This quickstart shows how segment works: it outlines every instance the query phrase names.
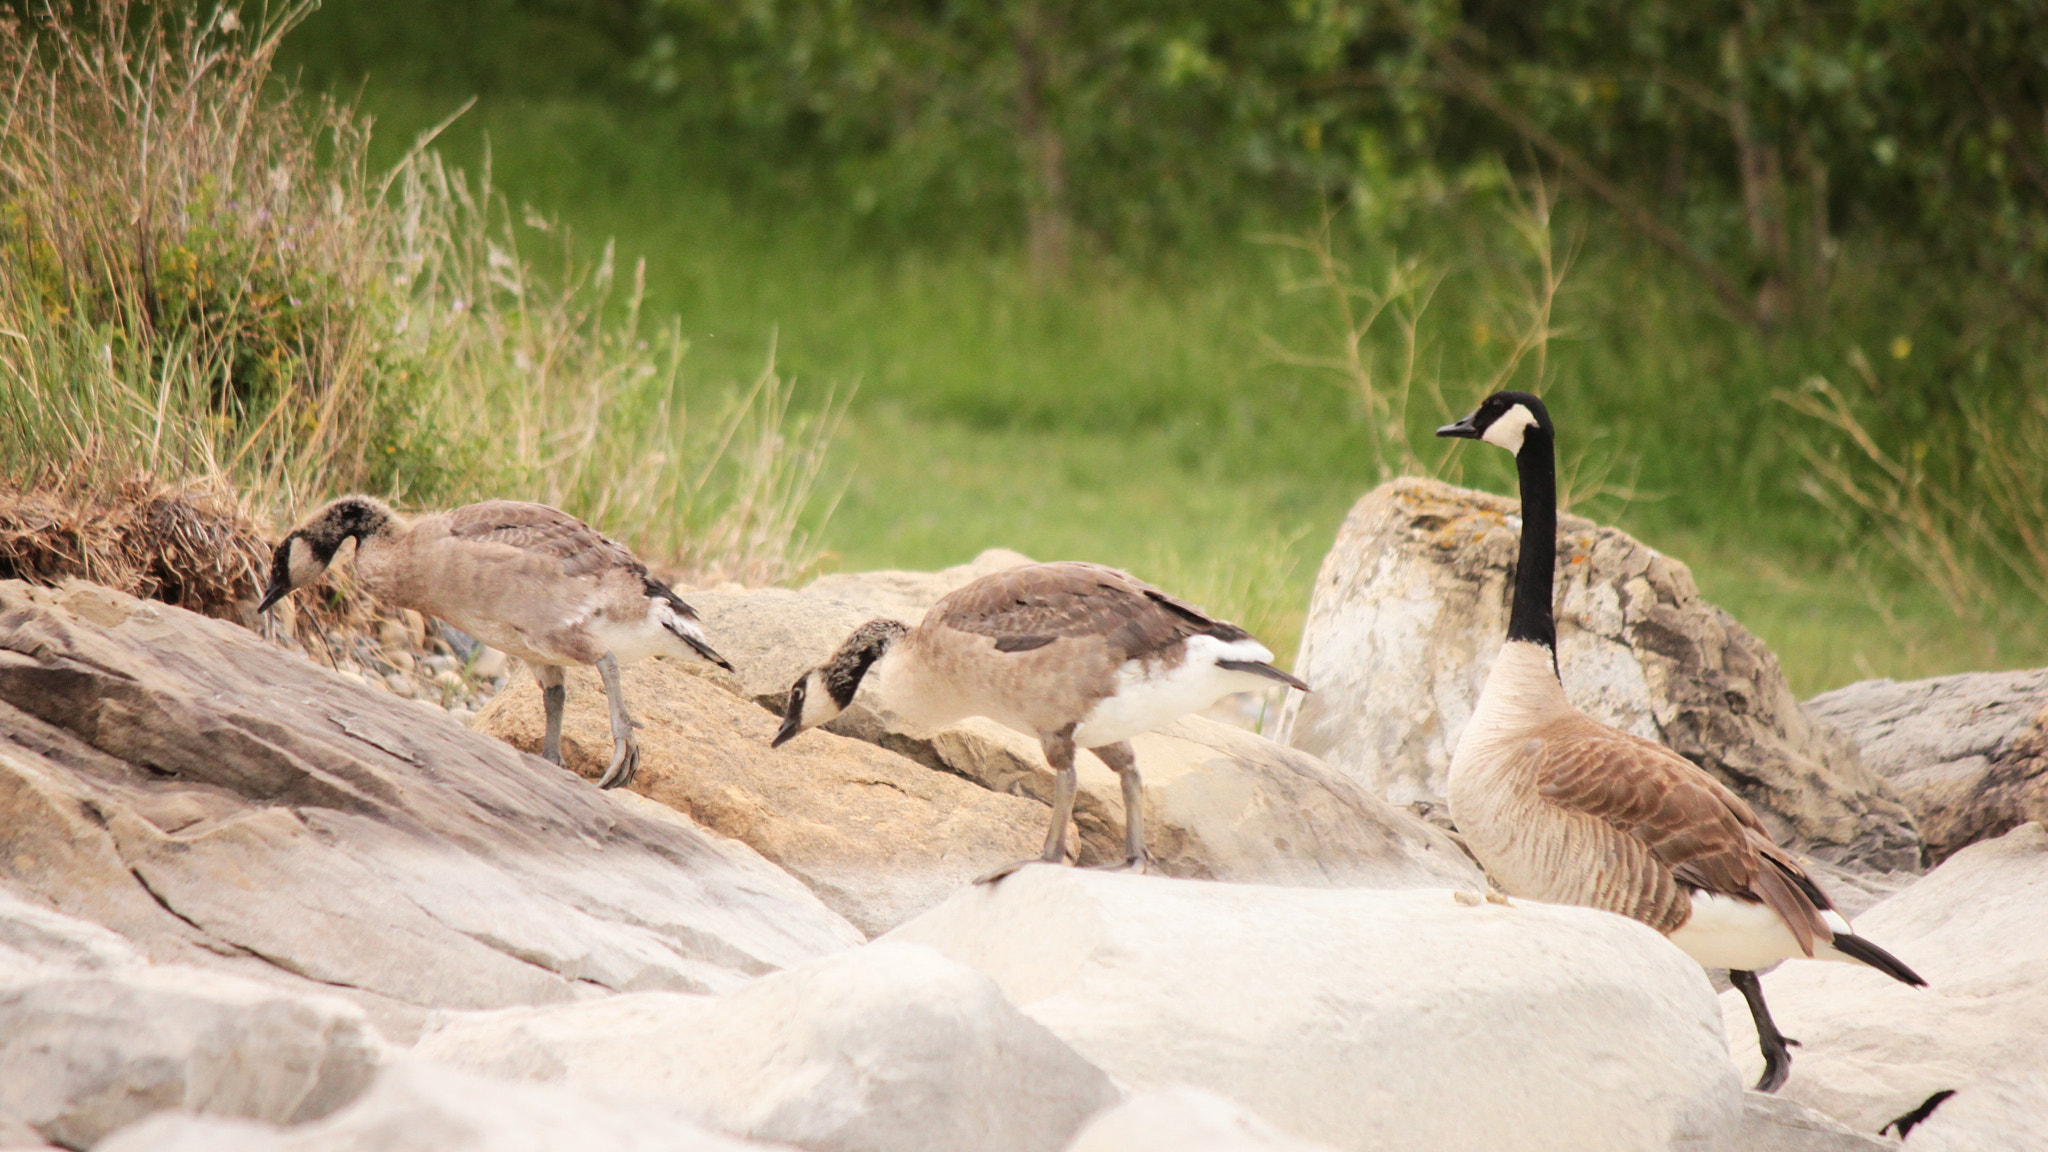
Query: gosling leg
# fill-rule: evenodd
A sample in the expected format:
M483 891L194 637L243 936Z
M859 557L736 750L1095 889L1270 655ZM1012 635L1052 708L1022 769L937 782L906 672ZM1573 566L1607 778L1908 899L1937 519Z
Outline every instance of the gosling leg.
M1113 870L1127 870L1142 873L1146 871L1150 860L1145 844L1143 821L1143 795L1141 775L1136 765L1134 752L1128 742L1120 742L1090 750L1119 775L1126 817L1125 838L1126 855L1122 864L1110 866Z
M627 785L633 779L640 757L637 739L633 731L635 725L625 708L618 664L609 652L596 661L608 698L611 728L614 739L614 753L608 769L597 784L602 790Z
M545 726L542 757L559 767L566 767L561 753L561 738L566 694L564 669L553 665L535 665L533 670L537 682L542 686Z
M1041 856L1034 860L1024 860L1004 866L978 879L977 884L993 884L1031 862L1064 863L1067 855L1066 836L1074 807L1078 781L1074 760L1076 751L1073 739L1074 725L1070 724L1058 732L1040 738L1049 765L1056 771L1051 823Z

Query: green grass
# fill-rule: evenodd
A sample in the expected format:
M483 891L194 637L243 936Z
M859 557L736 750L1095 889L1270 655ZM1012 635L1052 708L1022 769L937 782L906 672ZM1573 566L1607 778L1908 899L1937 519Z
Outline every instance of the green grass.
M837 206L740 195L707 174L705 157L634 115L593 99L488 97L451 128L438 146L468 168L489 161L499 189L560 219L593 248L605 238L648 260L648 314L680 316L693 381L749 379L772 344L803 405L857 388L830 465L841 498L821 531L830 564L843 568L945 566L990 546L1123 565L1235 617L1291 652L1318 561L1347 507L1376 480L1356 399L1339 380L1275 362L1264 336L1298 348L1327 346L1319 304L1282 294L1275 250L1229 235L1140 271L1093 259L1067 286L1034 290L1016 256L945 241L882 247ZM1632 498L1597 497L1579 510L1618 523L1692 565L1702 591L1770 642L1802 696L1866 676L1916 677L1974 668L2048 663L2048 612L2017 597L1998 628L1964 628L1916 583L1888 569L1848 564L1853 538L1803 490L1799 442L1816 431L1771 396L1816 372L1839 374L1846 351L1941 323L1877 262L1863 267L1862 308L1816 335L1759 333L1713 316L1700 293L1653 257L1595 223L1561 301L1547 389L1571 445L1633 486ZM1506 231L1468 214L1408 237L1448 274L1430 316L1427 371L1456 406L1475 400L1498 353ZM388 153L457 106L456 98L374 78L362 91ZM1473 457L1468 481L1506 491L1512 479L1501 462ZM1419 400L1411 424L1427 460L1440 450L1425 434L1441 413Z

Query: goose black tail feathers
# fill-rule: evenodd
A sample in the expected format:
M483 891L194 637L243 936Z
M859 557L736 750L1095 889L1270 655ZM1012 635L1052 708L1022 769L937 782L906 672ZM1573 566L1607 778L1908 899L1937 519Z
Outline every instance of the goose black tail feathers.
M1913 986L1926 986L1926 981L1902 962L1879 946L1862 937L1847 933L1835 933L1832 944L1835 949L1852 958L1874 968L1903 983Z

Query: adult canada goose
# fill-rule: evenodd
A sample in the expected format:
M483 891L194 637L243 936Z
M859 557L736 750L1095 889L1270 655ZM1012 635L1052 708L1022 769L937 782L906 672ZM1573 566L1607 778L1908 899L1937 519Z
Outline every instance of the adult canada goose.
M1075 749L1087 748L1119 775L1126 815L1126 867L1144 869L1141 778L1128 739L1235 693L1276 681L1307 692L1306 684L1270 664L1274 654L1243 631L1116 569L1067 561L1016 567L975 580L938 601L914 629L896 620L876 619L855 630L828 661L795 681L774 747L838 715L851 703L864 678L872 676L881 702L914 727L936 728L978 714L1037 738L1056 775L1052 819L1040 860L1063 863L1076 788ZM982 878L996 881L1028 860Z
M1702 769L1664 747L1598 723L1568 704L1557 671L1552 597L1556 549L1556 486L1553 426L1543 402L1526 392L1499 392L1437 435L1485 440L1516 455L1522 503L1521 536L1507 637L1450 761L1448 789L1451 817L1491 876L1512 896L1595 907L1637 919L1660 931L1705 967L1726 968L1751 1009L1766 1066L1757 1088L1775 1092L1789 1071L1788 1043L1769 1016L1755 969L1795 956L1861 962L1912 986L1926 983L1898 959L1856 934L1795 860L1772 842L1746 802Z
M619 667L653 655L696 656L730 670L732 666L707 644L693 610L622 546L555 507L515 501L487 501L408 521L371 496L347 496L325 505L279 542L259 612L323 574L345 540L356 540L356 569L361 586L383 603L432 615L530 664L542 689L546 726L542 755L559 766L566 665L595 664L607 691L615 751L599 786L610 789L630 782L640 754L620 688Z

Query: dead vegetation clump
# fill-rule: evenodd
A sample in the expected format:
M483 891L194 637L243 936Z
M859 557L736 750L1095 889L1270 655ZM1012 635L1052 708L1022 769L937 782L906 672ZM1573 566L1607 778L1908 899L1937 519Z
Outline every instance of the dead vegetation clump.
M326 581L304 595L300 611L280 610L283 627L265 627L253 613L267 573L274 541L229 489L215 481L172 485L146 478L132 478L103 489L65 489L48 485L27 491L0 492L0 577L50 585L74 577L286 638L303 646L326 643L325 634L369 628L375 613L366 600L339 581Z

